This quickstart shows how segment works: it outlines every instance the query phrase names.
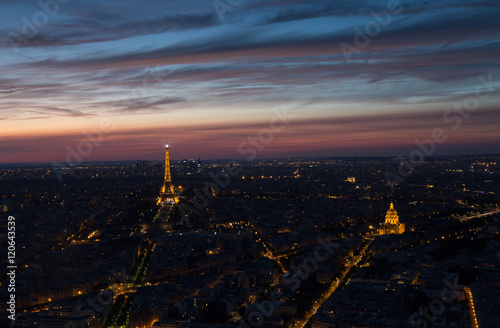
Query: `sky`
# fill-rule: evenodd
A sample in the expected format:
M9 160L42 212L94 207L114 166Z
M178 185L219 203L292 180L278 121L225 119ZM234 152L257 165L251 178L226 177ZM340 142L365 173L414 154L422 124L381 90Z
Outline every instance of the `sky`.
M500 1L464 0L421 1L411 0L340 0L336 1L240 0L97 1L63 0L20 1L4 0L0 7L0 163L95 161L110 160L161 160L167 137L172 158L231 159L342 156L407 156L419 148L426 156L462 154L498 154L500 141ZM446 137L431 141L439 131Z

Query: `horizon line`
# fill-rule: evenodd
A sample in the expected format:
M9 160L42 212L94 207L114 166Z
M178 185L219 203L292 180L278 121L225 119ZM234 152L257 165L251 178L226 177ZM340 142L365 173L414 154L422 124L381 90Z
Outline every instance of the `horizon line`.
M305 156L287 157L265 158L257 158L252 160L242 159L221 158L219 159L207 159L203 160L198 158L203 161L228 161L247 162L249 163L257 161L287 160L293 160L302 159L306 160L333 159L347 159L351 158L360 159L397 159L400 155L395 156L321 156L311 157ZM134 160L104 160L86 161L76 164L78 166L83 164L100 163L109 163L132 162L142 161L161 162L165 161L161 159L136 159ZM464 154L442 155L438 155L426 156L426 159L454 157L489 157L500 156L500 152L495 154ZM10 162L0 163L1 166L10 165L50 165L54 163L63 164L57 161L53 161L51 162ZM179 161L188 159L188 158L184 158L180 159L173 159L170 161ZM191 160L198 160L194 158L189 158ZM75 165L74 162L67 165Z

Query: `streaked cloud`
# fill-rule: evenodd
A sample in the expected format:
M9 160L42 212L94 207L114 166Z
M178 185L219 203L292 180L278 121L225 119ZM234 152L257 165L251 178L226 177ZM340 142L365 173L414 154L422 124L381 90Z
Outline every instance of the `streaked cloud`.
M389 154L405 148L387 137L409 144L420 135L426 136L429 126L441 126L443 110L475 94L479 76L492 76L492 91L460 132L454 133L448 147L475 140L490 149L490 144L500 140L500 133L490 129L500 105L499 92L500 25L498 1L449 0L436 2L401 0L402 13L390 16L390 22L347 62L340 43L355 44L356 28L363 30L368 22L377 22L373 15L387 9L389 1L285 1L279 0L242 2L221 20L210 1L193 0L161 2L147 1L140 4L132 0L99 2L92 0L85 3L68 3L30 38L13 51L8 38L9 33L22 34L24 17L29 20L42 9L35 3L11 2L2 9L6 17L0 24L0 51L3 61L0 65L0 121L10 124L5 131L28 131L42 120L52 127L63 118L75 126L95 124L95 120L109 118L122 124L113 138L113 148L101 155L125 158L121 151L136 151L135 155L154 156L145 145L157 138L163 139L166 132L161 126L170 127L170 136L183 135L179 142L203 153L210 144L216 144L221 151L212 153L220 157L235 155L232 141L242 140L253 129L247 118L252 115L252 122L267 121L271 108L290 103L309 103L300 110L302 117L267 149L285 156L300 136L301 153L312 155L335 149L347 153L372 154L371 148ZM71 141L73 137L64 132L57 140L51 137L63 132L48 128L37 137L46 136L47 156L58 153L61 139ZM22 154L3 144L2 155L13 160ZM137 138L137 149L122 149L118 143ZM134 117L135 129L126 125L125 117ZM325 141L333 128L335 142ZM22 138L17 140L16 149L22 149ZM203 126L193 118L211 123Z

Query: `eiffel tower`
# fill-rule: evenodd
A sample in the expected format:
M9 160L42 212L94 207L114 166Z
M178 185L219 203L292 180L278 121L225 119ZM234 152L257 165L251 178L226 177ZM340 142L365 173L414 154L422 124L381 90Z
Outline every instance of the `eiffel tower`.
M165 161L165 168L164 183L161 189L160 196L157 204L161 204L165 202L169 202L173 201L176 203L178 202L178 198L176 194L175 193L171 178L170 168L169 153L169 146L167 142L166 146Z

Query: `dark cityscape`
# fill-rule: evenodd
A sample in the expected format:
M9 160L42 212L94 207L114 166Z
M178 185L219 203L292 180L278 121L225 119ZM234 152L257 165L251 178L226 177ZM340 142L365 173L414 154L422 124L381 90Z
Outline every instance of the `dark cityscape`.
M16 320L16 327L361 327L411 327L415 326L458 327L497 327L498 317L500 251L499 214L499 156L432 157L403 183L386 184L384 172L397 172L399 160L391 158L337 158L262 160L252 162L187 160L171 161L169 175L161 161L87 163L61 173L61 182L51 166L27 165L3 165L1 170L2 228L7 232L8 216L16 219L16 306L20 315ZM2 300L8 301L8 271L3 269ZM4 232L1 247L8 248L7 236ZM2 318L7 328L8 320L6 313Z

